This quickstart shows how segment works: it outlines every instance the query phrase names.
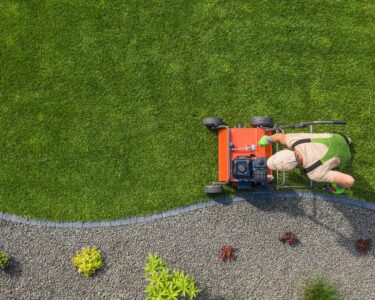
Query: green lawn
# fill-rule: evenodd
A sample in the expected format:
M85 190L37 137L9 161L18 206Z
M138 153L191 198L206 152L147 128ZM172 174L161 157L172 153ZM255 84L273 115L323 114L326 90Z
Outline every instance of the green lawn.
M352 138L356 151L352 165L348 170L357 180L349 195L375 202L375 170L374 159L375 137L373 126L375 120L374 77L374 19L375 7L372 1L206 1L150 1L107 1L26 1L2 0L0 7L0 211L24 216L54 220L84 220L111 219L160 211L206 199L201 188L217 178L217 138L201 125L202 117L216 114L230 124L246 123L250 116L269 115L286 123L324 119L343 119L349 124L340 128ZM320 131L339 130L331 127L319 127ZM291 174L291 181L299 181L298 176Z

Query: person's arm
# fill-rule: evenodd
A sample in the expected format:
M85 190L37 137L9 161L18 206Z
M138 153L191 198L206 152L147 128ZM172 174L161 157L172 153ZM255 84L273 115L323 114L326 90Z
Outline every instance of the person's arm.
M352 187L355 181L355 179L351 176L347 174L342 173L338 171L331 171L333 174L333 183L335 183L345 188L349 188Z
M281 133L278 133L271 136L269 136L263 135L258 144L262 147L264 147L270 144L271 143L279 143L285 145L286 145L285 134Z
M279 143L283 145L287 145L286 144L285 134L281 133L276 133L278 134L275 134L271 136L270 137L272 142L275 143Z

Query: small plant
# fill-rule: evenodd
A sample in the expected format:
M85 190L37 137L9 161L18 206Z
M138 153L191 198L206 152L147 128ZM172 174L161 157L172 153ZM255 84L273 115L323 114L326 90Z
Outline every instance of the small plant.
M149 254L147 262L144 269L146 270L145 278L150 282L146 289L147 295L146 300L151 300L168 299L172 300L187 299L193 299L201 291L196 286L195 281L190 277L182 272L183 271L173 270L171 274L163 261L155 254Z
M8 266L9 262L9 258L7 254L3 252L0 251L0 270L2 270L6 268Z
M321 277L320 277L315 278L315 279L308 281L304 284L303 291L303 299L306 300L339 300L341 299L338 293L333 284L329 282L325 279Z
M288 244L293 246L299 244L300 242L296 235L291 231L288 231L283 234L283 235L279 237L279 240L285 244L286 241Z
M235 259L234 253L235 247L234 249L235 245L232 243L226 246L222 246L220 252L219 260L224 261L231 261L234 259Z
M356 247L359 252L363 254L365 254L370 250L372 243L372 239L370 238L366 239L358 239L356 242Z
M81 252L76 251L76 255L72 260L74 265L78 268L78 272L83 274L86 277L88 277L95 273L97 269L101 268L103 266L102 257L100 252L95 245L91 248L87 247L83 248Z

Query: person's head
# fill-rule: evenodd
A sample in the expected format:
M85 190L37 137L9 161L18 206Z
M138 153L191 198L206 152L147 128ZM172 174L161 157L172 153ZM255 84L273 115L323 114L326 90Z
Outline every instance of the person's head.
M296 156L294 152L290 150L284 150L280 151L268 158L267 163L268 168L274 170L285 171L289 171L293 169L298 165L297 161Z

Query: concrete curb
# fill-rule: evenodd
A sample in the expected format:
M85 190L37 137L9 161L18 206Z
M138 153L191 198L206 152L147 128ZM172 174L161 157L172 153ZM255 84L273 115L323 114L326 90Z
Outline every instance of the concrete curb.
M24 218L0 212L0 220L2 220L31 225L46 227L71 228L88 228L111 227L133 224L145 223L152 220L166 218L172 216L180 215L184 213L200 209L217 205L229 205L236 202L245 201L251 202L260 199L290 198L293 199L308 199L333 202L343 204L354 206L373 211L375 211L375 204L369 203L359 199L354 199L343 196L319 194L308 192L271 192L252 192L233 196L219 197L214 200L204 202L200 202L187 206L155 214L143 216L129 217L116 220L109 220L86 222L55 222L43 220L37 220Z

